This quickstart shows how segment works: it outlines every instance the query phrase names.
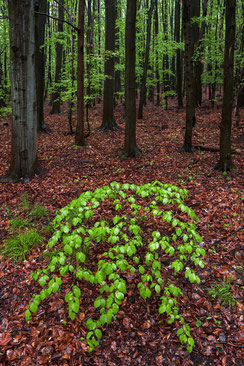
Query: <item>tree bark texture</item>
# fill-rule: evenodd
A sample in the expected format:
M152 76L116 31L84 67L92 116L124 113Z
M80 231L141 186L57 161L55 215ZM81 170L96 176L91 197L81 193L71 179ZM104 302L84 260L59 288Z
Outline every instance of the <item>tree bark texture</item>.
M35 44L34 40L35 28L34 3L32 0L9 0L9 23L10 45L11 90L12 108L12 126L11 149L11 158L10 167L6 176L6 180L17 180L20 178L28 178L40 172L40 168L37 157L37 118L36 95L35 66Z
M182 52L178 47L177 51L176 60L176 87L177 91L178 109L183 108L182 84ZM180 9L181 5L180 4L180 0L176 0L175 9L175 41L180 44L180 16L181 12Z
M45 40L45 34L46 16L41 16L35 15L35 57L36 79L37 101L37 127L38 131L46 130L46 126L44 120L44 115L43 104L44 100L45 78L45 52L43 47ZM39 7L38 11L42 13L47 13L47 0L42 0Z
M152 17L154 5L154 0L151 0L151 4L148 13L147 24L147 28L146 45L145 56L143 70L140 92L140 97L138 113L138 118L141 119L143 118L143 106L146 99L146 84L148 68L149 58L150 47L151 37L151 31Z
M61 79L61 74L63 62L63 45L57 38L56 45L56 62L55 83L55 91L52 96L53 103L52 107L51 114L61 113L61 107L60 109L61 100L60 102L61 85L60 87ZM59 0L59 13L58 15L59 19L64 20L64 9L62 5L64 5L64 0ZM58 25L58 32L61 33L63 32L63 22L59 20ZM59 34L58 39L60 36Z
M220 158L216 168L221 171L231 171L233 168L233 164L231 154L231 133L232 117L233 95L233 79L234 57L235 33L235 18L236 0L226 0L226 8L225 17L226 21L225 40L224 67L224 91L222 113L222 118L220 128Z
M136 77L135 73L136 57L135 43L136 31L136 22L137 0L127 0L126 30L125 37L125 112L126 120L125 135L125 139L123 155L126 157L134 157L139 156L140 152L136 145Z
M78 18L79 16L78 25L79 30L78 33L78 50L77 54L78 58L77 65L77 121L75 137L75 144L78 146L85 146L84 127L84 18L85 4L85 0L79 0L79 7Z
M192 141L192 134L193 120L193 116L195 112L196 99L195 92L195 86L194 73L193 62L194 42L195 40L193 34L194 26L193 28L192 18L194 15L194 7L197 6L198 0L183 0L183 27L185 43L185 78L186 100L186 127L185 131L184 144L181 151L186 152L193 152Z
M102 124L100 128L103 130L112 130L117 128L114 117L114 94L115 62L115 58L114 54L115 50L115 29L116 7L116 0L105 0L105 59L104 70L105 78L104 82L103 105L103 119Z

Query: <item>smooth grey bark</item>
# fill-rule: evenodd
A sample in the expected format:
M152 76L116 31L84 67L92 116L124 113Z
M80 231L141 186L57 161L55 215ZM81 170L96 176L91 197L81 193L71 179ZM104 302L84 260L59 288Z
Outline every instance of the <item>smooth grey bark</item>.
M40 172L40 167L37 157L37 119L36 96L35 63L35 44L34 40L35 28L34 3L32 0L9 0L9 24L10 46L11 91L12 107L12 127L11 150L11 158L10 167L6 175L1 181L13 181L22 178L28 178Z
M225 40L224 67L224 91L222 113L222 118L220 126L220 158L218 163L215 168L223 172L228 171L232 171L233 167L231 152L231 132L232 118L233 96L233 87L234 83L233 80L234 58L235 34L235 18L236 0L226 0L226 8L225 17L226 21Z

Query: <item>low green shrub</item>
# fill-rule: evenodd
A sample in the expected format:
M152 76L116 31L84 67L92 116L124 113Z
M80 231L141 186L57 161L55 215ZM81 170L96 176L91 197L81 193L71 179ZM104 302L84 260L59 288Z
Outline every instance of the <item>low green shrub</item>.
M10 237L6 239L2 246L0 250L0 254L6 257L8 257L15 261L20 261L24 259L25 259L27 253L42 242L43 241L42 237L36 230L32 229L15 235L11 235Z
M23 218L13 218L15 219L11 219L9 222L11 230L14 230L28 227L29 225L30 227L30 222L22 219Z
M237 303L237 301L233 296L232 291L232 287L231 282L232 278L230 277L228 278L224 278L222 283L211 284L211 288L208 289L209 296L210 294L213 299L216 299L221 303L224 305L227 304L230 309Z
M68 205L60 210L53 222L55 231L47 246L52 252L54 247L59 251L56 255L52 255L48 267L33 273L33 278L38 281L42 289L39 294L34 294L25 313L26 321L31 320L31 313L36 313L40 303L59 291L62 284L62 277L70 272L75 280L65 297L68 307L70 319L75 319L80 307L80 299L82 295L82 286L78 287L79 280L83 279L93 284L95 288L100 287L100 295L94 300L94 306L100 313L97 319L88 319L86 323L88 329L87 341L91 352L99 344L99 340L102 336L102 328L116 318L120 306L126 295L129 284L128 277L134 276L141 297L146 300L152 297L157 298L159 305L159 313L164 315L168 319L168 323L176 322L177 334L182 344L186 345L189 352L193 349L194 341L190 333L190 329L179 309L177 299L182 293L181 287L176 286L177 277L180 284L185 277L190 283L200 283L200 279L197 275L194 268L199 266L203 269L204 265L202 258L206 253L197 243L202 241L201 236L197 233L194 222L198 219L194 211L183 203L188 191L169 184L163 184L156 181L140 186L133 184L121 184L114 182L109 185L97 189L93 192L87 191ZM90 253L99 249L101 243L106 248L97 264L96 271L86 260Z
M32 217L39 218L40 218L44 217L48 215L46 207L37 203L36 203L31 211L29 215Z

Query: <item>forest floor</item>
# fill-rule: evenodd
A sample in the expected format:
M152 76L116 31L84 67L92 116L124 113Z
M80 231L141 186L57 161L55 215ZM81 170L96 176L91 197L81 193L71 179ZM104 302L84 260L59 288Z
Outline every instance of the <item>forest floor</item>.
M183 145L185 112L174 107L167 110L148 104L145 110L143 120L138 121L137 130L138 147L143 151L140 158L124 160L118 159L118 149L123 147L124 131L102 133L95 129L101 124L102 106L89 112L92 132L85 147L80 148L74 147L74 136L67 134L69 130L66 113L50 116L46 106L46 122L52 131L39 134L39 159L45 172L29 181L0 185L0 247L12 233L8 221L17 217L27 218L28 207L26 197L32 207L37 201L48 209L50 221L54 218L55 212L87 190L94 190L113 181L134 183L138 185L157 180L185 188L190 192L186 201L201 219L196 228L203 238L203 246L206 251L205 266L199 273L201 285L190 285L181 300L181 309L190 326L196 344L190 355L178 340L175 327L164 322L158 325L158 304L153 301L149 312L147 303L137 294L133 302L126 296L120 310L118 318L103 329L103 338L99 346L92 353L88 353L86 342L80 339L86 332L85 321L91 312L96 314L97 310L93 308L94 294L90 286L82 289L84 294L78 319L61 324L60 319L68 318L66 305L58 292L43 303L31 321L27 323L24 318L24 313L34 292L40 290L40 286L31 279L31 273L45 264L48 259L42 255L50 234L46 233L43 245L33 250L23 262L16 263L0 256L0 365L110 365L242 365L244 355L243 262L243 247L244 237L243 224L244 192L243 159L244 145L240 138L243 134L244 118L242 109L240 126L233 125L233 148L236 152L233 156L236 169L233 173L223 174L213 169L220 155L216 152L197 150L193 153L179 153L178 149ZM194 144L219 146L219 124L221 120L221 109L213 110L204 106L197 109L197 123L193 133ZM223 282L223 278L232 276L232 294L239 304L230 309L210 297L207 290L212 284ZM10 126L1 118L0 123L0 175L6 174L10 153ZM117 121L123 116L123 106L118 106L115 113ZM43 217L39 224L48 225L47 218ZM91 253L91 261L97 262ZM161 127L167 124L168 129Z

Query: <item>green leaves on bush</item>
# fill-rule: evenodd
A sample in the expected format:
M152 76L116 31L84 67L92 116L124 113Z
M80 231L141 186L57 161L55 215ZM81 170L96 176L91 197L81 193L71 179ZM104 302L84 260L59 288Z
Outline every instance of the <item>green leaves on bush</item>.
M39 295L34 295L26 312L26 319L30 320L31 314L36 312L40 302L59 290L62 284L62 278L70 271L76 283L65 296L65 300L68 304L69 316L73 321L79 311L81 291L77 285L77 281L83 279L100 288L100 295L94 300L94 307L101 313L97 319L88 319L86 324L88 329L87 341L91 351L97 346L102 334L101 328L116 318L119 308L127 293L127 277L133 275L140 278L137 285L141 297L145 300L153 296L157 296L159 303L159 313L166 316L169 324L175 321L182 326L176 331L179 338L191 353L194 342L190 334L190 330L179 310L177 303L177 299L182 293L181 289L165 278L165 261L172 264L168 267L174 276L181 275L188 279L190 283L201 281L191 266L204 267L202 257L206 252L196 243L202 240L195 228L194 221L198 219L193 210L183 204L187 191L171 185L156 181L142 186L127 183L122 185L116 182L98 189L93 192L87 191L67 206L60 210L53 223L55 231L47 246L50 250L58 244L59 251L52 258L47 268L34 273L33 277L43 288ZM97 269L90 268L87 259L89 252L101 242L107 249L97 264ZM94 220L97 208L108 204L111 210L110 217L101 217L100 221Z

